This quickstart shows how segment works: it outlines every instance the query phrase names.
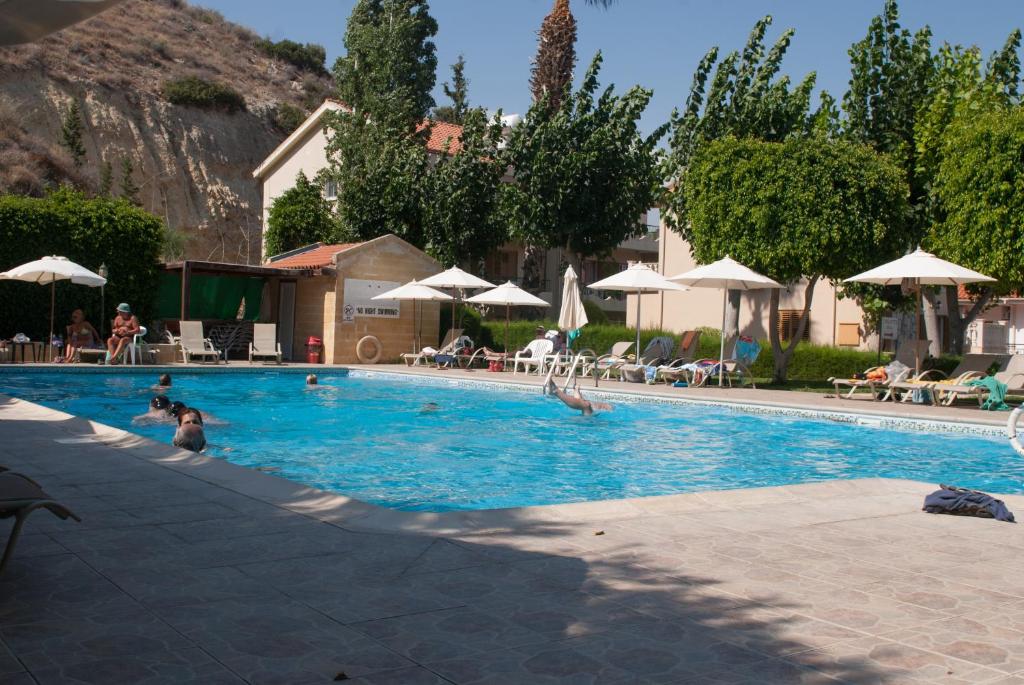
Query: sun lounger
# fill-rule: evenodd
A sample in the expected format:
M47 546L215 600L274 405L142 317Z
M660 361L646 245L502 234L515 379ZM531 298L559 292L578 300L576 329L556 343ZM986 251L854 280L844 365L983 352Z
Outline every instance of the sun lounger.
M249 345L249 362L252 363L256 357L270 357L274 359L278 365L282 363L282 353L280 344L276 338L276 324L254 324L253 329L253 340Z
M8 539L2 560L0 560L0 574L2 574L11 558L23 525L29 514L38 509L45 508L60 518L65 520L70 517L77 521L82 521L79 517L48 495L39 484L27 476L5 470L0 475L0 518L15 517L15 522Z
M184 321L180 321L180 338L179 342L182 352L184 363L188 363L194 358L205 360L212 358L215 364L220 362L222 356L221 351L216 349L213 344L203 333L203 325L201 321Z
M462 335L464 329L453 329L448 330L439 349L435 349L427 347L418 352L412 353L405 353L401 355L407 366L428 365L434 361L434 357L439 354L450 354L454 351L455 343Z
M834 385L837 399L849 399L853 397L857 390L866 388L873 400L885 400L892 396L892 383L906 380L908 376L913 373L913 368L916 362L915 355L915 345L911 342L901 345L893 359L906 366L907 370L890 378L882 380L832 377L827 380ZM921 339L917 344L918 353L922 358L926 355L929 342ZM883 366L869 368L861 374L866 376L879 369L886 368ZM849 391L844 395L839 386L849 387ZM880 397L880 391L885 391Z
M980 389L963 384L972 379L984 377L993 365L1004 368L1009 360L1008 355L985 354L965 354L956 368L948 376L939 369L927 370L915 377L892 382L890 394L894 400L898 397L904 402L912 400L914 390L929 390L933 394L933 402L951 405L959 394L968 394L981 397Z
M680 368L685 364L690 363L696 360L700 341L700 332L692 330L683 333L681 337L679 347L672 360L662 364L657 368L655 377L668 383L677 381L685 377L685 371Z
M594 372L595 368L600 377L605 379L610 378L612 372L617 371L618 367L631 361L626 355L633 345L633 341L621 341L613 344L609 352L596 358L593 362L589 364L582 375L587 376Z
M520 365L522 365L525 372L529 372L532 367L536 367L539 375L543 372L545 360L545 356L551 354L553 347L553 342L549 339L535 339L530 342L524 350L517 351L513 360L513 376L518 372Z
M930 372L930 387L935 403L950 406L961 396L968 396L978 399L979 405L983 403L988 393L984 387L976 385L966 385L969 381L984 378L991 367L997 364L1000 369L994 374L996 380L1007 386L1007 392L1021 391L1024 383L1024 355L965 354L960 364L948 378L941 378L941 372Z
M647 367L653 367L651 373L656 374L657 367L661 364L666 362L671 354L674 342L671 337L663 336L657 336L650 341L636 363L623 363L618 369L620 381L637 382L647 382Z

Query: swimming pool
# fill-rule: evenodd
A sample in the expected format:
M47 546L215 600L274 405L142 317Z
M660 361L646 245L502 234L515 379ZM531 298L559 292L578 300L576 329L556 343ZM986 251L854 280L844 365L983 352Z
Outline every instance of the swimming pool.
M208 455L272 471L289 479L395 509L425 511L468 510L599 500L877 476L951 483L1002 493L1024 493L1024 460L1017 457L1004 438L891 430L825 420L744 413L717 406L615 401L615 411L585 418L536 390L529 392L386 374L321 374L319 387L307 388L301 374L264 370L226 373L175 373L169 397L200 408L207 416ZM169 443L174 432L171 424L138 424L132 418L145 412L157 374L61 372L0 373L0 391Z

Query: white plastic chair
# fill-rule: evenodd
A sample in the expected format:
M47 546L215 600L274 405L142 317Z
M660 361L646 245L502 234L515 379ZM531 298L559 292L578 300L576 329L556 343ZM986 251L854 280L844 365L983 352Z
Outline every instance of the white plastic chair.
M532 366L536 366L539 374L543 372L545 356L550 354L553 349L553 342L548 339L535 339L528 344L525 349L516 353L514 359L513 376L517 373L522 363L524 370L527 374ZM530 356L521 356L524 351L530 351Z
M215 348L212 342L203 336L203 327L201 321L184 321L180 322L180 343L184 363L188 364L193 356L202 359L213 358L214 363L219 363L221 358L221 352Z
M149 351L145 339L148 332L147 327L141 326L139 332L133 336L132 341L126 347L124 351L124 360L132 365L136 365L140 359L145 363L145 356Z
M249 345L249 362L252 363L255 357L273 357L277 364L281 364L282 360L281 344L276 340L276 324L257 324L253 325L253 340Z

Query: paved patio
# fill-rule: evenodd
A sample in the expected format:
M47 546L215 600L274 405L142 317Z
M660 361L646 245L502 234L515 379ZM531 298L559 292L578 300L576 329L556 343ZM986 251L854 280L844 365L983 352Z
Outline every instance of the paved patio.
M920 513L921 498L935 486L907 481L868 480L496 511L425 514L395 512L190 453L18 400L0 397L0 463L30 474L83 517L83 523L62 522L42 511L33 515L0 590L0 683L328 683L338 679L367 684L474 683L989 683L1024 685L1024 527L983 520ZM1006 497L1007 504L1024 516L1024 497Z

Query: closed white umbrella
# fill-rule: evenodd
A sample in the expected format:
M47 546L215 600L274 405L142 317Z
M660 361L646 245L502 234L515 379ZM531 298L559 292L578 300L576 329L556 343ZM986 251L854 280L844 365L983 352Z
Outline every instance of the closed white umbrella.
M420 337L421 317L417 318L417 301L448 301L453 300L451 296L414 280L399 287L373 297L372 300L387 300L414 301L414 334L413 353L421 350Z
M98 287L106 284L106 279L99 275L61 256L49 256L11 269L0 274L0 279L35 283L43 285L51 285L50 333L46 348L52 351L52 343L54 327L55 293L55 283L59 280L69 280L73 283L93 287Z
M647 293L653 293L663 291L683 291L687 289L670 281L643 263L638 262L631 265L625 270L587 286L596 290L603 290L618 291L637 294L636 335L636 350L639 359L640 349L640 295Z
M420 284L436 288L444 288L453 290L456 303L463 301L466 290L482 288L495 288L494 284L468 273L456 266L422 280ZM455 329L455 303L452 307L452 329Z
M509 351L508 341L509 335L510 310L512 306L538 306L549 307L550 303L522 289L509 281L497 287L467 299L468 303L500 306L505 304L506 310L505 347L506 356Z
M846 282L859 282L883 285L900 285L906 283L916 290L915 305L915 372L920 373L919 349L916 343L920 338L920 313L921 285L957 285L980 282L994 282L996 279L939 258L918 248L912 253L847 279Z
M574 338L572 332L577 331L589 322L578 285L578 278L572 266L568 265L563 278L563 289L560 314L559 313L558 325L560 329L566 331L570 345Z
M699 266L687 272L671 277L670 281L693 287L716 288L723 289L723 298L722 321L719 364L719 386L723 385L724 367L725 335L728 290L750 290L782 287L779 283L750 269L728 256L710 264Z

